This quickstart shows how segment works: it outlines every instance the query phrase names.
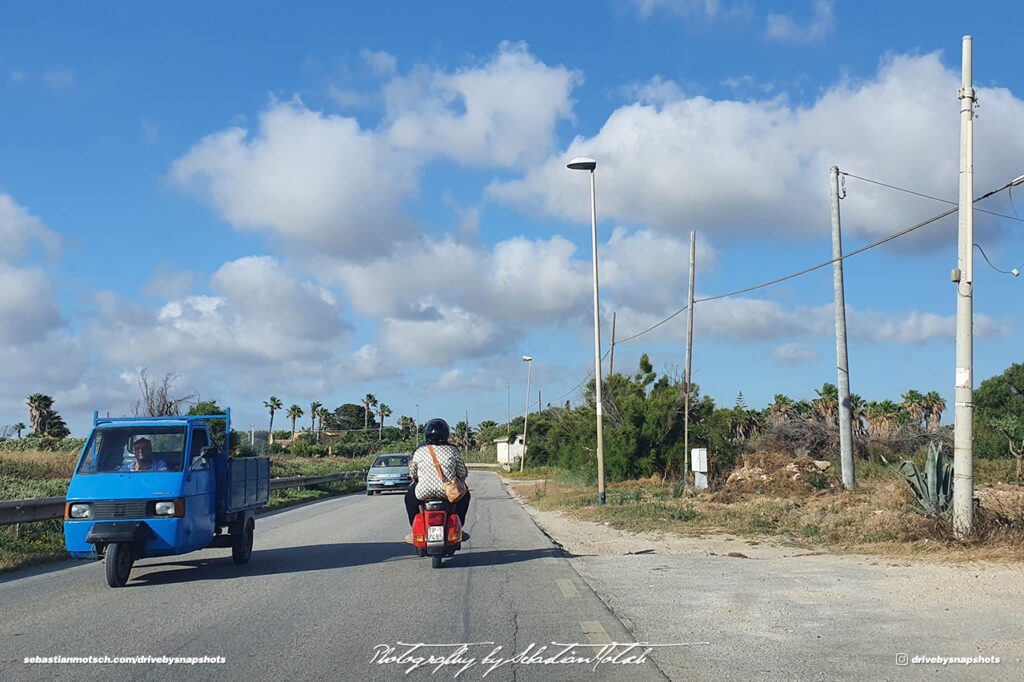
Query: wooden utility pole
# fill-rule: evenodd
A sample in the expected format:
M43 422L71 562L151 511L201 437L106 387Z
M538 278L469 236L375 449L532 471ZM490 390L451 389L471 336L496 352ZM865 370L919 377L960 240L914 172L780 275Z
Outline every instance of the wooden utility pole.
M689 279L687 313L686 356L684 370L684 452L683 472L684 488L688 487L689 445L688 441L689 429L689 404L691 365L693 315L695 270L695 231L691 231L689 262Z

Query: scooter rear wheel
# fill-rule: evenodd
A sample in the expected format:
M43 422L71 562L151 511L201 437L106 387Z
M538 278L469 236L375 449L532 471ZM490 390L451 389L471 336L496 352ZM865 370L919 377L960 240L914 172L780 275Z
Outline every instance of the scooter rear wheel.
M443 564L441 555L432 555L432 568L436 569L441 568Z

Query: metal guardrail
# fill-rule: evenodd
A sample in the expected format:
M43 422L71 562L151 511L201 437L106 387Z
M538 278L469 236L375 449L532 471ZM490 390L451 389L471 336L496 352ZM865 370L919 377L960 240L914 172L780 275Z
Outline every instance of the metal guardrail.
M0 526L62 518L65 512L65 497L53 497L7 501L0 501ZM365 478L368 470L363 470L313 476L301 476L270 479L270 490L277 490L318 485L346 480Z

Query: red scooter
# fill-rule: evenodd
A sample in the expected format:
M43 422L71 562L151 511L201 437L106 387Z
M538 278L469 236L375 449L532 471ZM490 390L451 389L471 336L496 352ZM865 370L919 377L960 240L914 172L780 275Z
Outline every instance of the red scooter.
M419 557L431 556L433 568L441 568L444 557L451 557L461 546L463 536L461 523L455 511L455 505L444 500L428 500L420 504L420 510L414 519L412 529L413 543Z

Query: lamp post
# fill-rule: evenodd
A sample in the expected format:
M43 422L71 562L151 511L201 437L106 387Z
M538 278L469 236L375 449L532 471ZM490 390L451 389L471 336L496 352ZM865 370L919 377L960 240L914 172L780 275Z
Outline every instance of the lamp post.
M530 383L532 372L532 357L530 356L523 355L522 360L528 363L528 378L526 396L526 409L524 417L523 446L523 450L521 460L521 465L520 472L522 472L524 467L526 452L526 446L527 426L529 409Z
M600 344L598 270L596 224L595 177L596 160L584 157L579 157L571 160L566 167L573 170L586 170L590 173L592 237L594 330L595 346L595 390L597 445L598 479L599 505L605 505L605 482L603 457L602 400L602 380Z
M419 404L415 404L416 410L416 441L418 445L419 431Z
M507 393L507 436L510 436L510 383L506 381Z

